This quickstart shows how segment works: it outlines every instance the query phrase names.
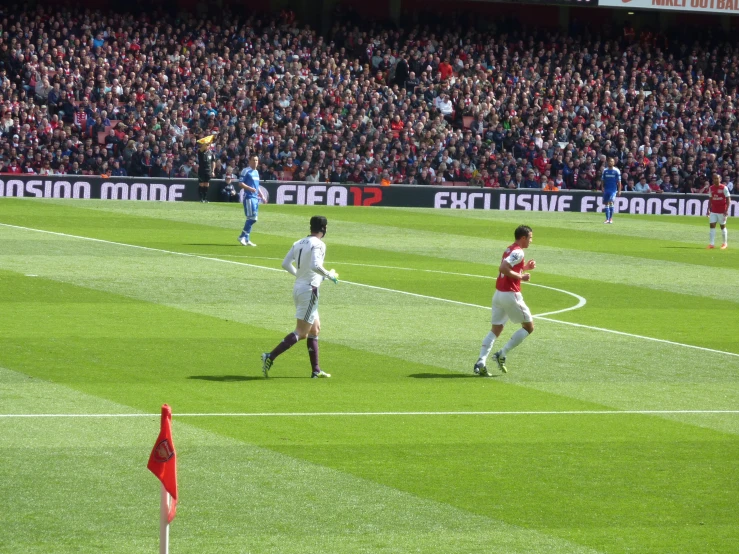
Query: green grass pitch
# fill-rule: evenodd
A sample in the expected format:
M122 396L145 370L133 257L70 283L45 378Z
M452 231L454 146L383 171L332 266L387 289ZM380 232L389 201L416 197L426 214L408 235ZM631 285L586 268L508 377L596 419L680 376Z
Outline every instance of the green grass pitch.
M157 551L159 483L146 469L163 402L172 406L180 491L178 514L170 529L171 553L734 553L739 542L739 238L731 220L728 250L707 251L707 219L617 215L608 227L597 214L263 206L251 237L258 248L242 248L236 241L244 217L239 205L0 199L0 553L140 553ZM312 381L304 341L277 359L268 381L262 377L259 357L293 329L292 278L279 265L293 241L307 234L308 218L317 213L328 216L327 266L340 272L342 282L321 287L321 365L333 378ZM536 318L536 332L508 356L508 375L473 377L472 367L489 324L490 300L501 254L521 222L534 227L534 241L526 256L538 262L524 296ZM499 345L516 329L508 324Z

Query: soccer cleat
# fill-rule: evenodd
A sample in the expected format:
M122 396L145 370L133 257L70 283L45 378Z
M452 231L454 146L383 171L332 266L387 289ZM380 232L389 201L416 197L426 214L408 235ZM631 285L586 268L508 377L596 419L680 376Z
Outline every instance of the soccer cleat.
M490 376L490 374L487 369L484 363L480 362L478 362L474 365L473 372L474 374L486 377Z
M720 248L722 249L726 249L728 248L728 244L727 243L723 243Z
M507 369L505 364L506 360L505 356L501 355L500 351L495 353L494 352L493 356L498 366L498 367L502 373L507 373Z
M242 245L247 247L248 241L245 237L241 236L238 238L238 242Z
M247 246L256 247L257 245L249 240L247 240L245 245Z
M329 378L332 376L331 375L321 370L316 371L312 372L311 378Z
M713 244L709 244L707 247L707 249L714 249L715 247Z
M273 360L270 357L270 353L263 353L261 357L262 361L262 369L265 379L269 377L268 373L273 364Z

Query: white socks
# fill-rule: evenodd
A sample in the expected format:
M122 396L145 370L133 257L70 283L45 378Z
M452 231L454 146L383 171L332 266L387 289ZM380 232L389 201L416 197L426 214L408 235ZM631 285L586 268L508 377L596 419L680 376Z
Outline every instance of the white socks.
M709 232L709 236L710 240L709 244L713 246L715 244L716 228L710 228ZM722 244L728 244L728 230L725 226L721 231L722 237Z
M501 354L504 358L508 352L520 344L523 340L529 336L529 332L525 329L521 328L514 333L506 344L501 351Z
M480 350L479 361L485 364L488 357L492 349L494 343L497 337L491 330L490 330L483 340L482 345Z

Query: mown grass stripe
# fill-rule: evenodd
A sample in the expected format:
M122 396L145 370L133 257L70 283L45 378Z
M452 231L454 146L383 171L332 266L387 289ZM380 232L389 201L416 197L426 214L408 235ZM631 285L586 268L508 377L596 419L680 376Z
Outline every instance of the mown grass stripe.
M261 413L236 412L230 413L173 413L173 418L180 417L337 417L341 416L348 417L366 416L370 417L383 416L470 416L509 415L661 415L684 414L739 414L739 410L567 410L563 411L418 411L352 412L295 412ZM152 414L146 413L136 414L126 413L124 414L0 414L0 418L129 418L136 417L151 418L160 417L161 414Z
M49 234L58 236L139 249L149 251L182 256L272 271L283 272L281 268L275 268L220 258L199 255L124 243L39 229L0 223L0 226ZM739 357L739 353L725 351L641 335L554 319L543 316L537 316L542 320L577 327L667 344L735 357ZM489 306L485 306L432 296L348 281L341 281L344 283L371 289L384 291L459 305L489 310ZM558 309L557 313L563 311Z

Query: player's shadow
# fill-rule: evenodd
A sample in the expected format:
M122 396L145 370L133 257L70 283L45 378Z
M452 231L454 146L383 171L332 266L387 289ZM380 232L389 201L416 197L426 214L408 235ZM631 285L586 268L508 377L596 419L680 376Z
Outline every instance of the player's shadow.
M481 378L477 375L471 374L447 373L419 373L415 374L411 374L407 377L418 379L451 379L470 378L474 378L478 379Z
M205 375L199 376L189 376L188 379L200 380L218 382L236 382L245 381L260 380L264 380L264 377L260 376L229 375Z

